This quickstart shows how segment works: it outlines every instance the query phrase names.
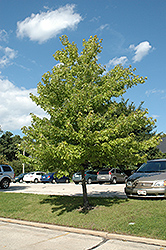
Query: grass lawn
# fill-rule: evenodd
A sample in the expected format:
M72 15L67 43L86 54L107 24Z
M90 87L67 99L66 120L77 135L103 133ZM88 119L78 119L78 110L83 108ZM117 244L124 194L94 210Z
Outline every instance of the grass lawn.
M140 236L166 240L166 200L145 200L109 198L89 198L89 202L94 208L84 213L80 208L82 204L82 197L78 197L47 195L28 194L8 193L0 193L0 217L4 217L53 224L69 226L79 228L83 228L95 230L106 231L112 233L124 234Z

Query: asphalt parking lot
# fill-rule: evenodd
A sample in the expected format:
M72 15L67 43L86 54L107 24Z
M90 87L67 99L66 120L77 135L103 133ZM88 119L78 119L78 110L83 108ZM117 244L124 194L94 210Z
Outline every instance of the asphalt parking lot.
M0 189L0 192L5 192L26 193L44 194L53 195L66 195L73 196L71 195L78 196L82 196L82 185L80 184L77 185L73 183L57 183L54 184L50 183L45 184L41 183L36 183L38 184L32 183L11 183L10 187L8 189L4 190L5 189ZM97 197L111 197L126 198L124 191L125 184L101 184L103 185L97 184L87 184L87 190L88 196Z

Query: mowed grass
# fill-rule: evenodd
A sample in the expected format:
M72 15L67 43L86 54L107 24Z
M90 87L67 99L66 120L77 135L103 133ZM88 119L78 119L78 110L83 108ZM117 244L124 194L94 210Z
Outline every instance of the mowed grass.
M166 200L145 200L109 198L89 198L89 201L92 206L92 209L85 212L81 209L82 201L82 197L61 196L49 195L26 194L10 193L0 193L0 217L4 217L25 220L66 226L96 230L106 231L106 232L139 236L166 240Z

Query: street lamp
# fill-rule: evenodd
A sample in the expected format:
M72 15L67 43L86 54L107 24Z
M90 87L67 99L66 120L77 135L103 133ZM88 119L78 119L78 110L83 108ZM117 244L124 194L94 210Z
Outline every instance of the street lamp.
M25 163L22 164L23 168L23 174L25 171ZM25 156L25 150L23 150L23 156Z

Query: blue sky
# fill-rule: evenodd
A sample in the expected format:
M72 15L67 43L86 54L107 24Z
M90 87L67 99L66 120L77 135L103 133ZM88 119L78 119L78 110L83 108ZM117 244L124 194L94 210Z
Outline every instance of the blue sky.
M15 134L20 134L21 128L25 125L30 125L30 113L32 112L42 117L45 113L33 103L29 97L29 92L36 93L37 84L41 79L42 75L53 67L57 63L53 57L55 51L62 48L59 38L61 35L66 34L71 42L76 42L80 52L82 49L82 39L88 40L90 36L96 35L103 40L103 49L99 59L100 63L107 66L107 70L113 68L116 64L120 63L125 67L131 65L137 69L136 74L143 76L147 76L148 79L144 85L134 87L125 94L125 98L128 98L138 106L144 100L144 108L149 109L149 115L156 119L157 132L162 132L166 133L166 80L165 73L166 66L165 62L166 54L166 0L75 0L71 1L61 0L0 0L0 124L3 131L9 130Z

